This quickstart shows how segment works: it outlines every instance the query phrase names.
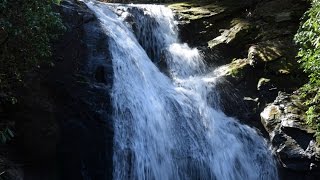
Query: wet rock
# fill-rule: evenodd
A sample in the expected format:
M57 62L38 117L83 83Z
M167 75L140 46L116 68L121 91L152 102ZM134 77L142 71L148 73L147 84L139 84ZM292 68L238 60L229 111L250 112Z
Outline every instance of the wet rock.
M276 154L279 158L280 162L284 168L297 173L301 173L300 175L307 177L307 174L314 173L312 176L316 177L317 173L320 169L320 162L318 158L320 151L319 147L316 145L314 135L315 131L311 129L305 124L304 113L301 109L302 108L295 105L299 100L298 96L288 94L280 92L278 96L274 102L270 104L265 108L261 114L261 120L264 126L269 134L271 140L272 146Z
M68 26L67 31L60 41L55 44L55 57L61 57L62 60L56 63L55 68L50 72L47 84L54 99L54 103L56 107L55 117L61 130L59 144L57 145L58 163L60 179L107 179L112 176L112 152L113 136L112 117L111 119L112 110L110 92L112 85L113 74L112 63L110 56L108 44L108 38L96 17L91 11L83 2L75 1L70 1L66 5L64 0L60 10L64 23Z
M105 83L107 82L105 76L105 70L103 66L98 66L95 72L95 78L98 82Z

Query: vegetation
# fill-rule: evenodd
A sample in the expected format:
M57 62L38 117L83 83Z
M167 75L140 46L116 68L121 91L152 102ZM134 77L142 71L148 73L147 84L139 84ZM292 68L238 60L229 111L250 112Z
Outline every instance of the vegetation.
M14 138L14 134L13 134L12 130L9 130L11 129L7 127L2 130L0 130L0 144L4 144L9 141L13 138Z
M303 68L305 72L309 74L309 83L304 86L301 90L301 96L305 99L305 103L308 107L306 115L308 124L317 130L316 137L317 135L317 141L320 142L320 0L312 0L312 5L310 9L305 13L299 30L295 37L295 40L300 47L298 55Z
M52 7L53 3L59 3L61 0L1 0L0 3L0 105L5 102L17 103L18 99L15 97L14 92L16 88L23 85L23 80L27 73L33 72L41 67L42 65L51 63L50 58L52 54L51 43L53 40L57 39L59 35L64 29L64 27L58 13L54 12ZM1 137L11 137L11 132L6 129L0 129Z

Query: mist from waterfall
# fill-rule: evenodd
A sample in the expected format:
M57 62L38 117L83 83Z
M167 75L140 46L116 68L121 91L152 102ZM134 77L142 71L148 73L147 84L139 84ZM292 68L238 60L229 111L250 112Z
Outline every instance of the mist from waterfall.
M170 9L162 5L137 5L111 4L86 1L87 5L96 15L109 38L109 47L112 58L114 74L112 97L114 112L114 153L113 162L114 168L113 179L118 180L128 179L137 180L205 180L209 179L224 180L277 180L278 176L275 162L263 138L258 135L252 128L241 124L235 119L226 116L219 108L219 94L215 90L215 83L219 78L211 69L207 68L199 50L179 42L177 27L174 20L174 14ZM161 63L166 65L165 70L159 68Z

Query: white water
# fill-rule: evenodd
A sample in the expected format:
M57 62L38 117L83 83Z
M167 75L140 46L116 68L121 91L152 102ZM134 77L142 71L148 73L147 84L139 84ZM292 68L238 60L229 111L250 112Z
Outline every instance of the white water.
M118 180L128 179L141 180L184 180L193 179L242 180L278 180L275 163L265 141L252 129L223 114L218 108L218 94L213 91L217 77L207 69L198 50L189 48L188 45L179 43L172 11L164 6L156 5L117 5L96 3L90 1L86 4L93 10L110 38L109 46L112 56L114 72L114 81L112 94L114 110L114 166L113 179ZM157 63L165 59L169 73L169 77L161 72L153 62Z

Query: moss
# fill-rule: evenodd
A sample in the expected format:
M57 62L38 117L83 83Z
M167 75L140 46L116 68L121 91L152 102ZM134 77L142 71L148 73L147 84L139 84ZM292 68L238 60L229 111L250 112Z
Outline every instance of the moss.
M256 63L266 62L270 62L278 59L284 56L285 56L285 52L287 51L285 43L278 40L272 40L274 41L269 41L261 42L257 44L252 46L249 48L248 57L257 61L260 61Z
M284 57L282 58L281 58L276 61L274 61L268 64L268 73L271 74L271 73L275 75L287 75L291 74L300 73L301 72L299 68L299 66L296 60L297 59L288 59Z
M225 74L228 75L232 76L233 77L241 78L244 74L244 72L243 72L246 66L247 67L249 65L249 61L246 59L234 59L231 63L227 65L227 68Z
M204 5L204 3L202 2L184 2L180 3L174 3L167 6L172 9L174 11L181 17L184 19L189 20L196 20L201 19L207 17L213 16L221 13L225 11L226 8L221 6L217 4L210 4Z

